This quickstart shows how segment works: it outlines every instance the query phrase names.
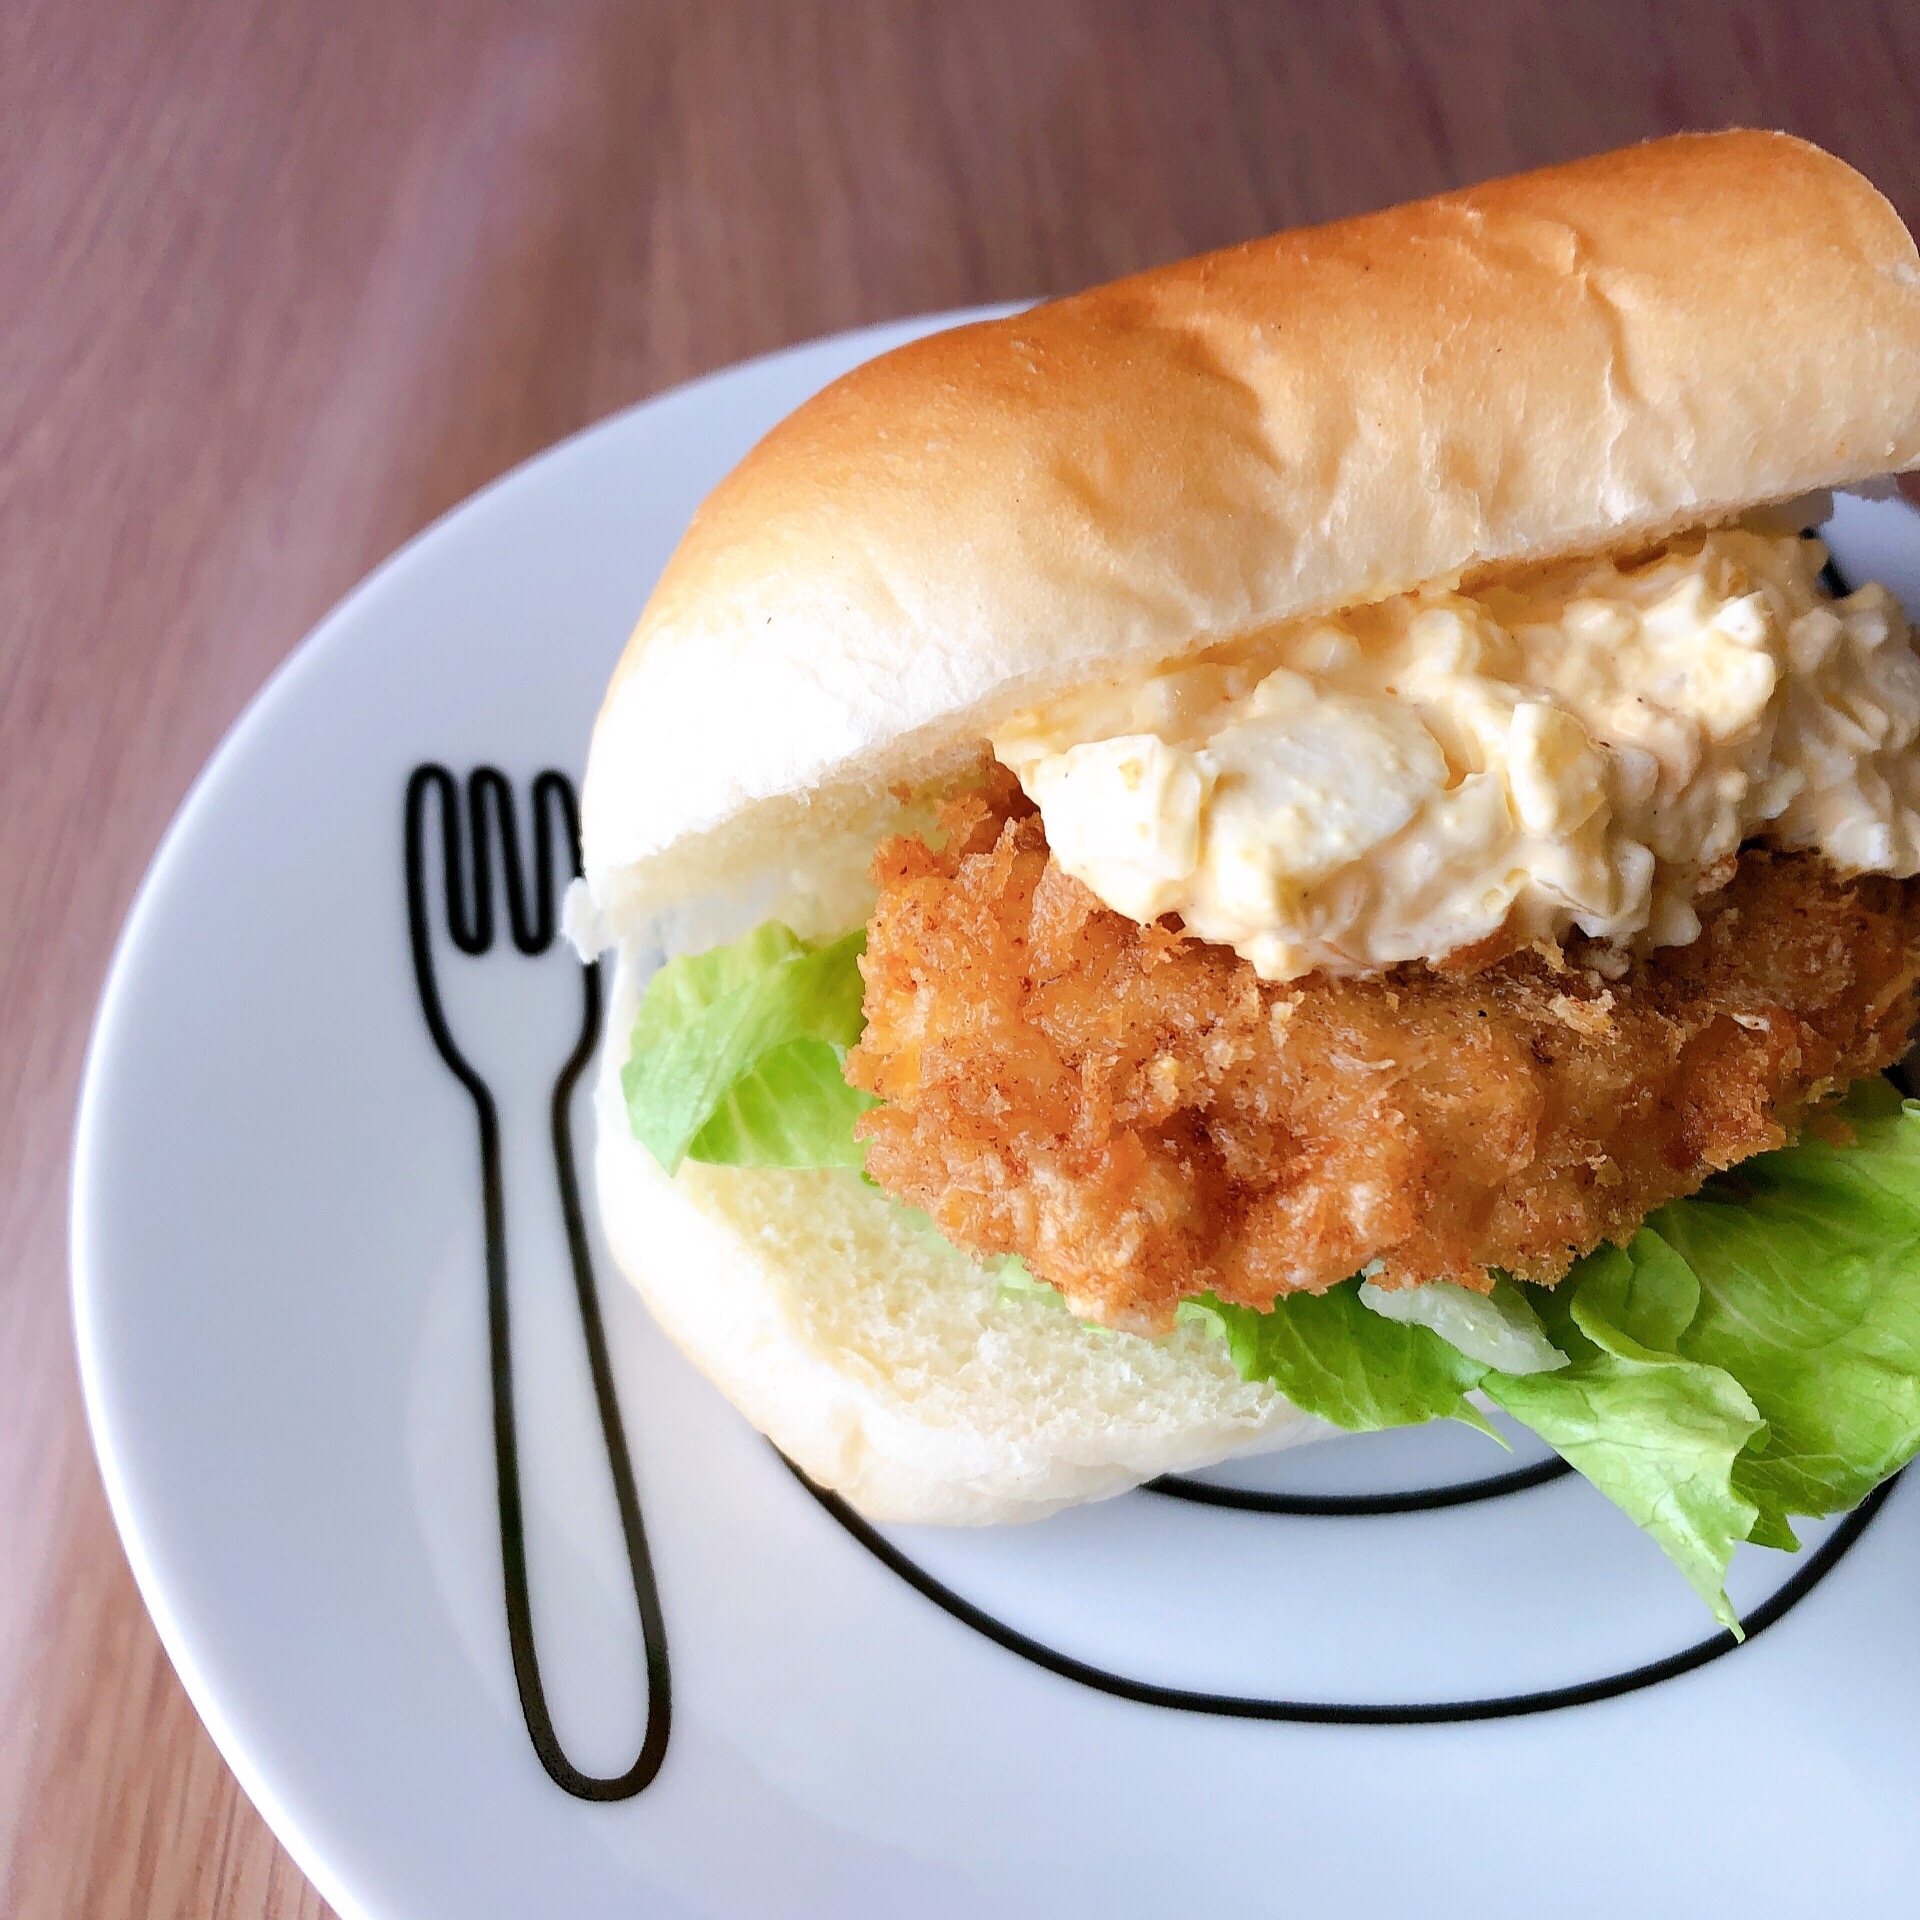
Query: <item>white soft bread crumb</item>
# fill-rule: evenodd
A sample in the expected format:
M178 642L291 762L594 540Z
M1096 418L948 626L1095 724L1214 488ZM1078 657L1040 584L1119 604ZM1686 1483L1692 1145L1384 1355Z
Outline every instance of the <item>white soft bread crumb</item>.
M735 1169L687 1163L670 1179L631 1134L618 1077L637 1000L636 967L622 958L596 1090L596 1168L603 1225L616 1258L670 1338L788 1458L872 1519L973 1524L1038 1518L1069 1504L1115 1494L1154 1476L1329 1433L1265 1386L1241 1381L1222 1342L1190 1327L1158 1341L1089 1329L1046 1299L1000 1298L995 1275L917 1226L913 1216L851 1172Z
M821 934L859 905L859 865L894 787L944 778L1011 712L1100 674L1129 673L1288 618L1350 606L1482 569L1649 542L1768 502L1920 464L1920 258L1893 208L1845 164L1783 134L1735 132L1668 139L1165 267L1011 317L926 338L856 369L780 424L704 504L657 588L613 680L593 742L583 799L587 876L614 938L686 895L771 877L769 909Z

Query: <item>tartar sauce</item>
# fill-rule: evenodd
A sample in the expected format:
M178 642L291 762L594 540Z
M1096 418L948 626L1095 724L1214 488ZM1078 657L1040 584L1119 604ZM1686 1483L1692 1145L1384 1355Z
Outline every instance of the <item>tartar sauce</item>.
M1820 590L1823 546L1797 535L1735 529L1687 537L1625 567L1601 558L1513 575L1463 591L1429 589L1235 641L1126 684L1092 686L1008 721L991 743L1040 809L1054 856L1111 908L1142 922L1175 912L1197 936L1232 946L1268 980L1440 959L1497 934L1559 939L1571 930L1635 946L1686 944L1700 931L1693 903L1730 873L1729 858L1748 837L1820 852L1842 869L1908 876L1920 870L1920 666L1899 604L1876 584L1835 602Z

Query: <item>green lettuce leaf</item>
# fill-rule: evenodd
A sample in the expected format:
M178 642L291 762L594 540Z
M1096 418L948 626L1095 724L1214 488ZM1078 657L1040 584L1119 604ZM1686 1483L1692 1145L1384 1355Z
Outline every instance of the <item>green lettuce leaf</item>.
M1657 1237L1699 1279L1700 1303L1674 1347L1689 1359L1723 1368L1744 1386L1767 1425L1764 1445L1751 1445L1738 1464L1734 1486L1761 1510L1753 1538L1783 1548L1795 1545L1787 1515L1821 1516L1850 1509L1920 1450L1920 1106L1877 1079L1857 1086L1837 1112L1856 1137L1849 1147L1813 1139L1751 1161L1696 1195L1657 1212L1642 1239Z
M1426 1327L1387 1319L1362 1304L1357 1277L1318 1295L1298 1294L1284 1298L1267 1312L1208 1299L1202 1303L1223 1333L1242 1378L1266 1380L1298 1408L1349 1430L1370 1430L1452 1417L1492 1434L1495 1430L1465 1396L1479 1382L1486 1369Z
M1466 1395L1476 1387L1547 1442L1656 1539L1722 1623L1737 1630L1737 1617L1723 1590L1733 1547L1750 1534L1757 1509L1731 1488L1736 1460L1764 1423L1732 1376L1641 1344L1634 1332L1662 1330L1651 1304L1662 1274L1641 1283L1642 1300L1628 1310L1635 1262L1612 1249L1587 1262L1560 1290L1525 1289L1530 1305L1566 1363L1557 1369L1510 1375L1469 1356L1426 1326L1386 1318L1364 1304L1356 1280L1318 1296L1294 1295L1266 1313L1209 1300L1200 1307L1226 1340L1242 1377L1263 1379L1304 1410L1350 1430L1374 1430L1447 1416L1499 1436Z
M632 1131L670 1173L685 1159L744 1166L864 1168L864 1153L852 1125L876 1101L844 1081L844 1059L862 1031L862 982L857 963L865 943L864 930L815 949L782 925L770 921L735 943L671 961L655 975L642 999L622 1080Z
M1580 1262L1558 1289L1521 1289L1568 1366L1519 1376L1481 1365L1424 1327L1380 1321L1351 1282L1314 1302L1298 1296L1267 1312L1205 1304L1244 1377L1265 1379L1303 1408L1348 1428L1392 1427L1435 1417L1476 1417L1464 1396L1473 1386L1548 1442L1654 1538L1725 1625L1738 1630L1723 1579L1738 1542L1795 1547L1789 1515L1817 1517L1848 1510L1920 1451L1920 1106L1876 1080L1858 1086L1836 1113L1855 1137L1849 1146L1811 1139L1755 1160L1658 1212L1627 1249L1604 1249Z
M1739 1632L1737 1616L1723 1588L1734 1547L1750 1536L1759 1510L1734 1488L1737 1461L1764 1426L1749 1395L1731 1374L1666 1350L1700 1295L1698 1283L1670 1251L1642 1234L1630 1250L1606 1249L1588 1259L1558 1290L1531 1289L1549 1334L1574 1363L1561 1370L1514 1375L1489 1371L1482 1383L1487 1396L1541 1437L1656 1540L1724 1626Z
M1388 1291L1363 1280L1358 1290L1361 1301L1373 1312L1395 1321L1426 1326L1459 1351L1495 1369L1516 1374L1555 1370L1567 1366L1569 1357L1550 1341L1520 1286L1503 1278L1486 1295L1445 1281Z

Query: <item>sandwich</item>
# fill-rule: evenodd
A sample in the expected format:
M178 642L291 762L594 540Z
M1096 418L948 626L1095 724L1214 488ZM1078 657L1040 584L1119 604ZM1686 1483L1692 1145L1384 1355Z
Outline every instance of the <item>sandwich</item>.
M596 1103L598 1201L614 1253L667 1333L803 1474L877 1520L1001 1523L1326 1433L1504 1413L1539 1435L1646 1528L1727 1626L1726 1565L1740 1541L1792 1548L1794 1518L1847 1510L1920 1448L1920 1111L1888 1076L1906 1050L1920 976L1920 654L1891 594L1835 575L1817 535L1832 493L1920 467L1920 257L1893 209L1846 165L1786 135L1685 135L1207 256L904 347L855 370L778 425L702 506L641 616L596 723L583 794L584 874L568 904L576 944L617 955Z

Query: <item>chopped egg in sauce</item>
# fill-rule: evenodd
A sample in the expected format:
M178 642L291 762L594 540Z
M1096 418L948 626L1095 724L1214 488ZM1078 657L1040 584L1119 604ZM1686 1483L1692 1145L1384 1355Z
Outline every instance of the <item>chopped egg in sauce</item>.
M1908 876L1920 871L1920 664L1898 602L1874 584L1836 602L1819 585L1826 550L1811 538L1739 528L1682 538L1626 566L1601 558L1513 574L1462 590L1428 589L1218 646L1133 681L1088 687L1007 721L991 739L1040 811L1055 858L1111 908L1142 923L1175 913L1197 937L1231 946L1269 980L1438 960L1498 935L1520 942L1580 932L1625 946L1686 945L1700 930L1693 902L1731 875L1731 858L1746 839L1817 850L1842 869Z

